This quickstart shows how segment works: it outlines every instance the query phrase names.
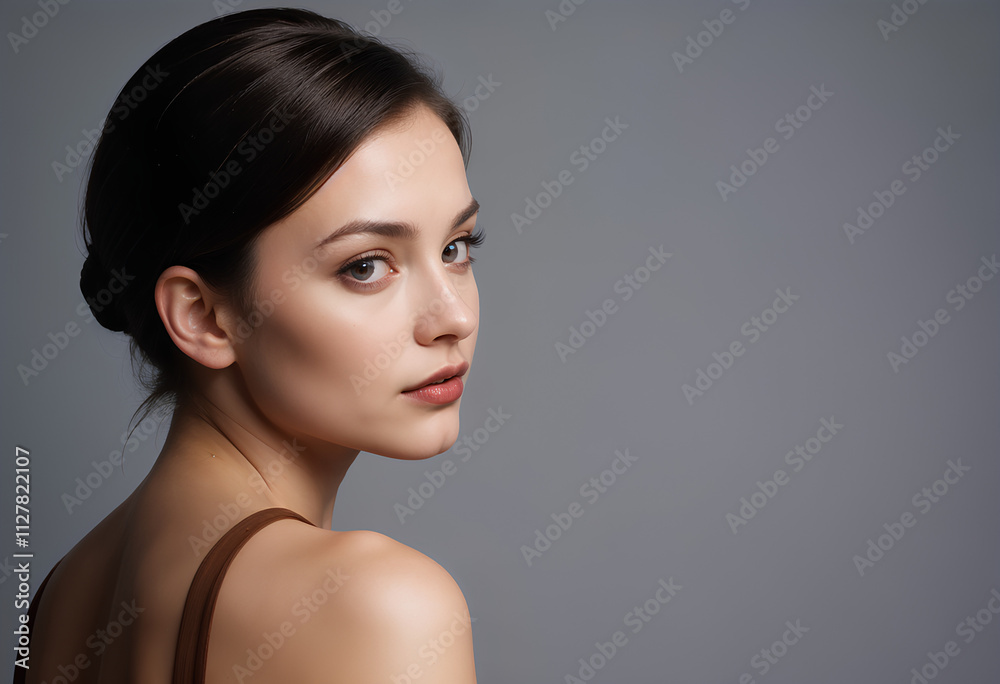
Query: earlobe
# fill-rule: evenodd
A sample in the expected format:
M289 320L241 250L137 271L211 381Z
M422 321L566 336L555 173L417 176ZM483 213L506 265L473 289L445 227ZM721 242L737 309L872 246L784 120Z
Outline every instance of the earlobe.
M204 366L214 369L223 369L234 363L236 359L227 324L227 310L223 303L194 270L183 266L175 265L163 271L153 289L156 308L168 334L179 349L188 356Z

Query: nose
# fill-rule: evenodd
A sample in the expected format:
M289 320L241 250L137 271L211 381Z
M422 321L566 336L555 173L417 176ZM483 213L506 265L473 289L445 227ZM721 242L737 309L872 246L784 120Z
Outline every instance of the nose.
M474 278L470 275L461 277L460 283L456 283L456 277L440 269L428 277L417 298L414 316L414 338L419 344L428 345L440 338L451 336L458 340L464 339L474 332L478 324L478 294Z

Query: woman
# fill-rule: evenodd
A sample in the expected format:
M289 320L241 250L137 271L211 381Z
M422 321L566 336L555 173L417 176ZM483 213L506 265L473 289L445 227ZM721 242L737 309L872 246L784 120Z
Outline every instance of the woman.
M399 459L426 459L447 450L458 437L460 398L474 352L478 327L478 293L468 251L483 240L474 230L478 206L467 185L468 124L417 61L330 19L302 10L270 9L229 14L190 30L158 51L127 83L113 108L93 157L84 214L88 253L80 286L100 324L128 334L149 394L140 411L168 404L174 412L163 450L139 488L62 559L35 595L30 670L15 670L27 682L398 682L475 683L470 617L463 594L448 572L425 555L372 531L330 531L337 489L360 450Z

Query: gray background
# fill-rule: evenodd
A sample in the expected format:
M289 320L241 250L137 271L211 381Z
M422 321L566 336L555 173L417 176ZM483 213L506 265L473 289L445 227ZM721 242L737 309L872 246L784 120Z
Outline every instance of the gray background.
M959 312L946 296L998 251L998 6L988 2L926 2L885 40L876 22L891 19L891 2L697 2L585 2L553 30L545 14L559 3L403 0L403 9L379 34L426 55L456 99L470 97L480 75L501 83L469 113L474 139L469 178L487 237L476 267L482 303L479 342L462 409L462 434L471 437L497 407L512 416L464 463L454 451L413 464L363 454L340 489L333 527L380 531L431 556L454 574L473 612L478 681L562 682L619 629L628 639L592 682L738 682L745 672L757 682L905 682L950 640L961 648L934 682L1000 682L1000 615L967 645L955 625L983 608L999 584L998 279L989 280ZM77 0L65 6L18 52L4 44L1 176L3 321L3 450L32 450L32 543L36 581L143 478L163 443L165 423L71 513L61 499L116 448L141 395L132 381L125 339L77 316L82 245L76 234L83 167L58 180L51 165L101 123L123 82L162 44L218 13L210 0L145 3ZM898 178L907 190L853 245L842 227ZM16 370L71 320L84 328L27 386ZM770 136L780 148L725 202L715 186ZM565 168L575 179L520 235L510 219ZM530 566L520 550L576 500L584 513ZM907 511L917 522L862 576L852 560ZM726 519L781 467L790 479L735 535ZM564 363L555 348L610 297L620 308ZM449 458L457 471L404 523L393 509ZM736 19L680 72L672 57L727 7ZM737 339L746 351L691 403L681 390ZM894 370L888 358L942 307L951 317L909 362ZM613 287L660 245L673 256L627 301ZM592 504L579 490L626 447L637 460ZM629 127L584 171L570 157L616 116ZM304 2L309 8L363 26L389 2ZM822 85L834 94L786 141L773 126ZM816 434L824 417L845 426L797 473L784 455ZM682 589L636 634L623 620L670 578ZM960 136L915 182L901 168L949 126ZM778 287L800 297L755 343L740 328L772 305ZM765 675L753 660L796 620L809 629ZM950 458L970 469L924 514L912 498L945 474ZM0 30L17 32L37 3L15 0L0 9ZM14 584L7 568L1 573L4 634L12 626ZM12 668L11 648L3 647L4 672ZM0 558L17 551L8 536ZM237 9L268 5L244 0Z

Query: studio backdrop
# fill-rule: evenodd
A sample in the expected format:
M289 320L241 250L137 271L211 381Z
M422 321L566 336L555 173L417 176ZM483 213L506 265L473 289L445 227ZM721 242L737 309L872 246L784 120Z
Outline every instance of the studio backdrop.
M377 530L434 558L456 578L470 605L479 682L978 683L1000 682L1000 395L1000 210L998 206L1000 5L984 1L873 0L868 2L523 0L311 0L300 4L421 54L466 113L474 136L468 177L486 237L474 267L482 304L477 350L461 407L461 437L450 450L426 461L406 462L362 453L339 491L333 528ZM12 0L3 3L0 271L3 296L3 539L0 563L4 673L12 672L20 563L30 562L30 593L55 562L141 482L162 446L170 418L150 417L125 440L129 419L143 397L132 377L126 338L95 323L78 288L84 250L77 226L92 145L124 81L165 42L220 14L273 4L251 0ZM17 468L30 472L30 497L14 501Z

